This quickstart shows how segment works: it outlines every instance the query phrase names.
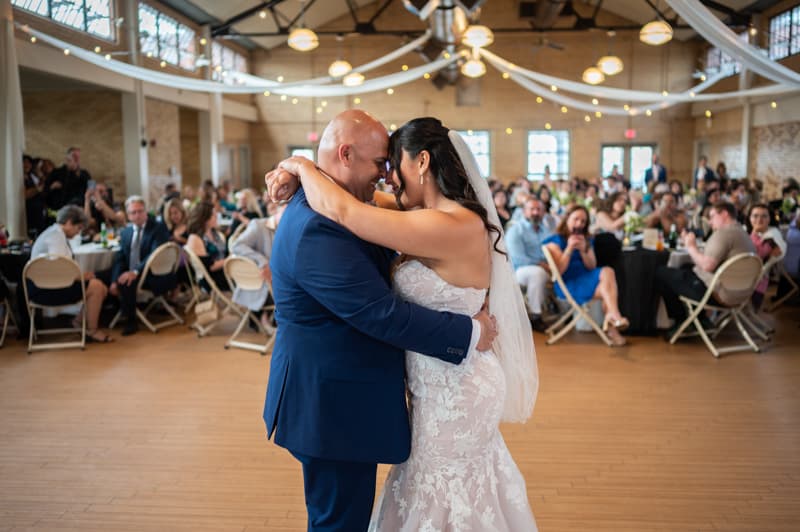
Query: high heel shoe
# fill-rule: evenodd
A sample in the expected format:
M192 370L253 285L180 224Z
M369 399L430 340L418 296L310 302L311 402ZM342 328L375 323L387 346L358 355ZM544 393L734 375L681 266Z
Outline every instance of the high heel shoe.
M611 347L621 347L626 345L627 343L626 339L615 329L611 329L608 333L608 337L611 343Z
M603 331L607 332L610 326L614 327L617 331L624 331L631 325L628 319L624 317L620 317L620 318L616 320L612 320L610 316L606 315L603 322Z

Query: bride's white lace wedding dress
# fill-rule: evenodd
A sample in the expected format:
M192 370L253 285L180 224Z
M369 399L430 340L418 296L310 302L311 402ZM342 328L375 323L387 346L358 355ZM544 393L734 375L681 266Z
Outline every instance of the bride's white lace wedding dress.
M459 366L412 352L405 354L412 425L412 443L409 461L392 467L373 515L369 530L386 532L491 531L531 532L537 528L528 502L525 483L507 448L499 430L505 392L505 377L494 353L472 351ZM473 315L480 311L487 291L453 286L439 277L436 272L415 259L401 264L395 272L394 289L406 300L437 310Z

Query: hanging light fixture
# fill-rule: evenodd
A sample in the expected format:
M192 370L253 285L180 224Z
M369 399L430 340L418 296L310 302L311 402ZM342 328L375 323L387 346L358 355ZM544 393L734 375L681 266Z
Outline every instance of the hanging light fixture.
M660 20L654 20L644 25L640 31L640 41L646 44L654 46L662 45L670 41L673 37L673 29L666 21Z
M302 52L305 52L313 50L317 48L319 44L319 39L316 33L310 29L306 28L295 28L289 35L287 42L288 46L295 50Z
M597 66L602 73L608 76L613 76L623 71L624 66L622 60L618 56L612 55L608 55L600 58L597 63Z
M349 73L352 69L352 65L347 61L339 59L331 63L329 67L328 72L331 77L338 78L342 77Z
M480 48L488 46L492 44L494 40L493 32L488 27L481 25L469 25L462 35L462 41L464 44L473 48Z
M483 76L486 72L486 67L484 63L479 59L472 57L462 65L460 70L462 74L468 77L473 78L477 78Z
M345 75L342 81L345 86L350 87L354 87L363 84L365 77L361 73L357 72L352 72L346 75Z
M586 83L593 85L596 85L603 82L605 80L605 76L601 70L595 67L590 67L583 71L582 80Z

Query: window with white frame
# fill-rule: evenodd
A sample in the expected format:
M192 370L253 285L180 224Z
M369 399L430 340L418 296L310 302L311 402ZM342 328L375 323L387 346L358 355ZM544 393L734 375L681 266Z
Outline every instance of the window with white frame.
M234 71L244 73L248 73L248 68L247 59L244 55L240 54L229 48L220 44L215 41L212 45L211 63L212 67L212 79L225 81L227 83L232 83L233 79L227 76L227 71Z
M800 53L800 6L798 6L781 13L770 19L769 50L769 57L774 60L778 60L796 54Z
M532 180L541 180L545 173L545 166L549 167L551 177L558 179L565 179L569 177L570 147L569 130L536 130L528 132L527 152L528 156L528 178Z
M603 177L611 175L614 166L618 168L619 173L623 174L630 183L632 188L641 188L645 187L644 176L647 169L651 168L653 155L655 151L655 146L650 144L626 144L624 145L604 145L601 149L601 169Z
M113 0L12 0L11 5L43 17L49 18L53 21L100 38L111 41L115 38L114 30L116 26L112 23L113 15Z
M706 70L711 74L725 71L732 75L741 72L741 63L718 48L712 47L708 49L706 56ZM739 33L739 39L745 43L749 42L748 32Z
M491 158L490 147L490 134L488 130L459 130L458 132L463 138L475 157L477 163L482 177L487 178L490 176L490 164Z
M187 70L195 70L196 46L196 34L193 29L180 23L175 19L161 12L147 4L139 3L139 29L140 51L148 57L158 58L170 64L175 65Z

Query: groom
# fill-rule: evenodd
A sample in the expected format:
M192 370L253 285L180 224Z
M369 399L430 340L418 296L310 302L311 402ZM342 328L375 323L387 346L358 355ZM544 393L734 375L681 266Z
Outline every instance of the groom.
M274 240L271 264L278 330L272 357L263 417L270 437L302 463L309 531L367 531L374 498L377 463L402 463L410 454L410 431L405 395L404 349L420 352L454 364L460 363L472 347L489 348L496 329L485 311L472 320L464 315L437 312L403 301L392 292L390 274L395 252L360 240L349 231L311 210L301 188L289 202ZM376 184L386 173L388 134L382 124L361 110L346 110L335 117L323 132L318 151L318 165L332 179L362 201L371 201ZM273 192L288 176L276 170L266 175L267 187Z

